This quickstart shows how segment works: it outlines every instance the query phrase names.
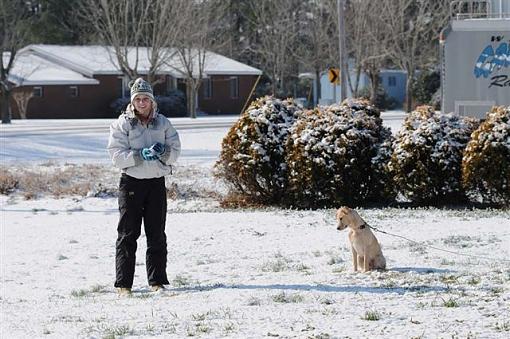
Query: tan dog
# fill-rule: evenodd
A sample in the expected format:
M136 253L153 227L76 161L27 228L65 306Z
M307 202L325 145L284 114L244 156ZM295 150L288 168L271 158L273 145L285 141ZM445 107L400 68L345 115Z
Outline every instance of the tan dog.
M366 272L370 270L377 269L382 270L386 269L386 261L382 253L381 248L376 238L370 228L362 218L358 215L356 211L346 207L342 207L337 210L336 217L338 226L337 227L338 230L343 230L348 227L350 228L349 234L349 238L351 245L353 260L354 271L358 271L358 266L362 267L362 272Z

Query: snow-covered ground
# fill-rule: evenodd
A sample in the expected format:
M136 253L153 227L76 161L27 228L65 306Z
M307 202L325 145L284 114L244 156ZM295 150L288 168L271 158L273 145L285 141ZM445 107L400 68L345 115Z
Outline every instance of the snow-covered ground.
M390 233L413 239L419 243L380 233L376 234L389 264L386 272L353 273L347 233L335 230L334 210L301 211L274 209L222 210L216 200L188 194L170 201L167 221L169 286L166 291L154 293L148 290L144 268L145 239L143 235L139 241L134 292L131 297L118 297L113 287L117 208L117 199L75 196L56 199L48 196L26 201L21 195L0 196L1 230L1 307L0 338L141 337L181 338L196 336L207 338L264 338L507 338L510 334L510 210L360 209L359 213L371 225ZM50 171L68 162L80 165L92 163L104 167L113 186L117 180L104 151L108 122L90 121L101 126L72 131L73 122L58 121L64 132L37 130L46 122L15 122L10 126L1 126L1 167ZM182 128L183 155L170 182L185 183L194 190L223 191L223 186L212 179L211 172L227 127ZM396 114L384 120L395 132L401 124ZM459 254L441 251L433 248L445 249Z

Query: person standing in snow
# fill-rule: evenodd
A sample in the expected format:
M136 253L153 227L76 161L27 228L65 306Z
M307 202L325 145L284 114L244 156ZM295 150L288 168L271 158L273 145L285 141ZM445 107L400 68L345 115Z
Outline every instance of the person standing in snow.
M142 78L137 78L130 86L131 100L126 109L110 127L110 134L107 149L114 166L121 169L118 200L120 215L117 228L118 234L116 245L116 279L114 285L120 294L130 294L134 277L137 240L140 235L142 218L147 240L146 265L148 282L154 292L163 288L164 284L169 284L166 273L167 257L167 246L165 228L167 209L165 175L171 174L171 165L175 163L180 154L181 146L178 133L167 118L158 112L151 85Z

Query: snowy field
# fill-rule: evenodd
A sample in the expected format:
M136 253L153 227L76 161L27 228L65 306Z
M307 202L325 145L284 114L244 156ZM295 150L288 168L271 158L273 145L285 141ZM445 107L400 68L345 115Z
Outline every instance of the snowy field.
M134 290L132 297L119 297L113 287L117 210L116 198L70 196L59 199L46 196L31 201L15 194L0 197L1 229L1 305L0 338L105 338L134 337L185 338L189 337L222 338L508 338L510 334L510 210L360 209L359 214L371 225L418 242L378 233L388 265L386 272L353 273L347 233L335 230L334 210L301 211L274 209L223 210L216 199L186 193L170 201L167 220L169 286L165 292L149 292L145 275L145 239L143 234L139 242ZM105 177L114 187L118 179L107 158L105 150L108 121L57 121L58 131L48 128L48 121L14 121L12 125L0 127L1 167L50 171L70 163L78 166L91 163L104 167ZM224 187L212 178L212 166L219 153L221 140L229 127L193 128L182 118L180 132L184 153L169 184L186 185L188 191L224 191ZM395 133L401 125L401 116L396 112L385 115L385 122Z

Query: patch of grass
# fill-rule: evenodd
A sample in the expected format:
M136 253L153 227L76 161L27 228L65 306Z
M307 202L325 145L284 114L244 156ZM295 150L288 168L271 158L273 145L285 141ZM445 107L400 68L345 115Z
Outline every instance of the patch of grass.
M440 263L443 266L451 266L455 265L455 261L446 259L443 258Z
M320 314L327 317L333 317L337 315L338 315L338 310L332 307L324 307L320 310Z
M181 287L188 286L192 283L191 282L190 278L184 275L179 274L177 275L176 275L172 281L172 284L177 287Z
M19 183L15 176L8 171L7 170L6 172L4 167L0 172L0 194L3 195L7 195L15 191L18 187Z
M337 256L332 256L328 259L327 264L329 265L333 265L343 263L344 261L343 259Z
M125 325L121 325L119 326L115 326L109 327L105 326L101 329L106 335L106 336L102 338L114 338L123 336L131 334L133 334L132 330L129 326Z
M495 322L494 329L497 331L501 332L505 331L506 332L510 331L510 321L506 321L502 323Z
M280 293L272 296L272 300L275 302L280 303L298 303L303 301L304 297L301 295L297 293L293 294L288 294L284 292Z
M107 286L98 284L96 284L92 286L91 285L90 292L95 293L103 293L107 291Z
M88 290L84 289L80 289L76 290L72 290L71 293L72 296L75 297L79 298L84 297L89 293Z
M197 323L193 325L195 326L187 326L186 332L187 336L191 337L198 336L212 332L212 328L208 325L204 323L200 322Z
M427 304L423 302L419 302L416 304L416 308L419 309L424 309L427 305Z
M501 287L492 287L490 290L491 293L497 296L503 293L504 291L505 290Z
M335 300L331 299L332 298L323 297L322 299L321 297L320 303L326 305L331 305L335 303Z
M223 330L227 333L231 333L237 330L236 326L233 322L229 322L225 324Z
M443 275L440 277L440 281L446 284L450 284L457 283L458 281L458 277L454 275Z
M339 267L335 267L332 269L332 273L337 274L344 272L345 272L346 268L343 266Z
M311 267L306 265L302 263L301 264L297 264L294 268L296 271L301 272L305 274L311 274L310 269L311 271Z
M60 197L68 195L75 195L86 196L97 180L91 180L104 177L104 166L87 164L85 165L67 164L63 167L59 166L58 167L48 166L47 170L25 168L16 168L13 170L8 170L5 166L0 167L0 173L4 173L0 178L0 189L6 192L2 194L12 193L14 189L18 190L24 195L25 199L31 199L44 194L51 194L55 197Z
M471 277L467 282L467 284L472 285L478 285L481 281L482 280L478 277Z
M454 247L463 248L471 247L474 245L470 244L477 239L475 239L469 236L457 235L453 235L443 239L443 243L447 245L456 246Z
M65 260L69 259L69 258L61 254L60 253L57 257L57 260L62 261L60 260Z
M379 312L378 312L374 310L369 310L368 312L367 310L362 318L363 320L372 321L377 321L381 319Z
M254 298L253 296L248 299L247 304L249 306L260 306L261 304L261 300L259 298L255 297Z
M281 258L278 258L274 261L268 261L263 264L261 268L263 272L280 272L284 271L288 269L288 265L287 261Z
M459 307L459 303L454 299L450 297L448 300L443 300L443 306L449 308L454 308Z
M135 298L142 299L149 299L154 297L155 293L138 293L134 295Z
M422 255L427 253L427 250L425 245L416 243L410 243L409 246L409 250L410 252Z
M391 289L397 287L397 283L393 280L389 279L391 280L384 281L381 285L382 289L383 288Z
M333 337L330 334L326 333L321 333L319 334L314 334L307 337L307 338L312 339L329 339Z
M194 321L204 321L206 318L206 314L202 313L196 313L198 314L193 314L191 315L191 319Z

